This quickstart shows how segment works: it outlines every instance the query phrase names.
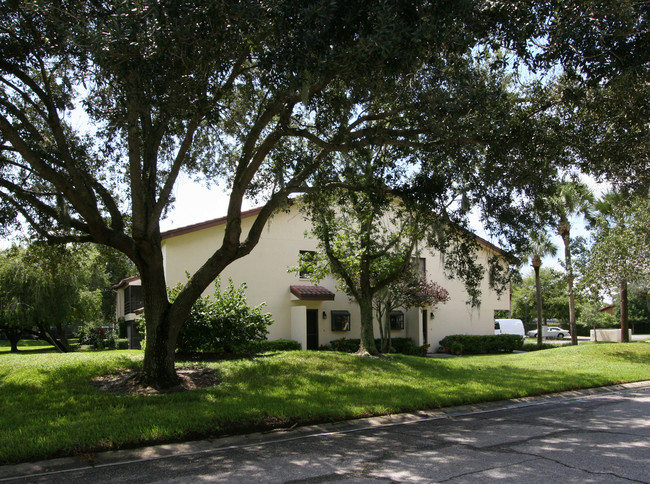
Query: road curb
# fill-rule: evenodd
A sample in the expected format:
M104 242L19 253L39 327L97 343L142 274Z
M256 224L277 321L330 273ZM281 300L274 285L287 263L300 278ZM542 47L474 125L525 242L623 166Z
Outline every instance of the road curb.
M133 449L101 452L96 454L68 457L14 465L0 466L0 482L52 473L63 473L90 468L107 467L130 463L163 459L172 456L181 456L221 451L236 448L266 445L275 442L311 438L329 434L339 434L355 432L378 427L403 425L428 420L443 419L531 406L535 406L596 396L650 388L650 380L644 381L560 392L549 394L438 409L390 415L284 429L181 443L163 444Z

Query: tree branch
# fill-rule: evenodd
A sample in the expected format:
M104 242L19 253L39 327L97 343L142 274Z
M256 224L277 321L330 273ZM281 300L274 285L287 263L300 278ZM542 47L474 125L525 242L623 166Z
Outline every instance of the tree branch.
M159 220L163 210L167 204L181 168L186 159L187 154L192 144L193 137L199 125L200 120L200 116L196 115L189 122L185 135L174 160L170 172L160 193L154 211L152 219Z

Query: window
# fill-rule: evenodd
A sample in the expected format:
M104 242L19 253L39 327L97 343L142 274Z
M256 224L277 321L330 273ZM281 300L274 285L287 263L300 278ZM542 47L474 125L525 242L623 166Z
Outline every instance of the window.
M426 280L426 259L424 258L419 258L418 260L419 272L420 276L424 279Z
M390 330L404 330L404 313L401 311L392 311L390 314Z
M315 251L300 250L299 252L301 261L304 257L307 260L314 257L316 253ZM300 279L309 279L311 276L311 272L306 270L300 270L299 275Z
M350 331L350 313L347 311L337 311L333 310L331 313L331 331Z
M124 308L124 313L127 314L135 312L137 309L141 308L143 304L142 299L142 295L141 286L128 286L124 292L125 299Z

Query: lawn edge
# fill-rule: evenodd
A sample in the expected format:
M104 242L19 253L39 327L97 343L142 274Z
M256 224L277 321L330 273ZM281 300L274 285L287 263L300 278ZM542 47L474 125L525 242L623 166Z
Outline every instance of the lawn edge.
M69 472L92 468L110 467L123 464L159 460L174 456L187 456L253 446L266 445L274 442L301 439L330 434L340 434L361 431L369 428L393 426L442 419L548 404L552 401L569 401L597 395L650 388L650 379L634 382L625 382L596 387L589 387L504 400L491 401L447 407L436 409L359 418L332 422L313 423L287 428L262 429L251 433L244 433L177 442L154 443L139 447L108 450L30 462L24 462L0 466L0 482L13 479Z

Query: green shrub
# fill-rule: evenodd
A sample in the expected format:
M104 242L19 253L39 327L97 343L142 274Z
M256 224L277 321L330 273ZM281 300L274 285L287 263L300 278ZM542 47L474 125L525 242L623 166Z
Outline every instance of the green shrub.
M193 306L189 316L181 328L178 339L177 351L184 353L206 352L215 353L236 353L245 351L246 345L253 341L264 340L268 332L267 328L273 321L270 314L262 314L263 304L256 307L248 306L244 292L246 287L243 283L239 288L235 288L232 279L222 292L219 278L215 283L215 291L213 295L199 298ZM178 286L170 291L170 299L173 301L182 288Z
M292 351L301 350L301 345L297 341L281 339L271 341L267 340L251 341L245 345L246 352L259 353L281 351Z
M77 336L81 345L90 345L93 349L102 350L107 349L112 350L117 349L117 337L115 332L100 326L90 324L80 327Z
M423 351L421 347L415 344L415 342L410 338L401 337L403 338L391 338L391 344L393 352L401 354L421 356ZM380 343L380 340L376 340L376 343L379 347Z
M455 355L461 355L463 352L463 346L460 342L456 341L451 345L451 353Z
M522 336L507 334L502 334L498 335L451 335L444 338L440 341L440 346L449 352L459 344L463 354L482 354L487 353L510 352L517 350L521 350L524 340Z
M330 342L330 346L331 350L336 351L348 353L355 353L359 349L360 343L360 339L351 339L341 338Z
M549 343L544 343L540 344L534 343L524 343L522 347L523 352L524 351L534 351L548 349L556 348L556 345Z
M391 338L392 352L401 354L423 356L423 348L416 345L411 338ZM354 353L359 349L360 339L349 339L343 338L341 339L330 341L330 347L324 347L323 349L350 353ZM375 339L375 345L379 348L381 343L380 339Z

